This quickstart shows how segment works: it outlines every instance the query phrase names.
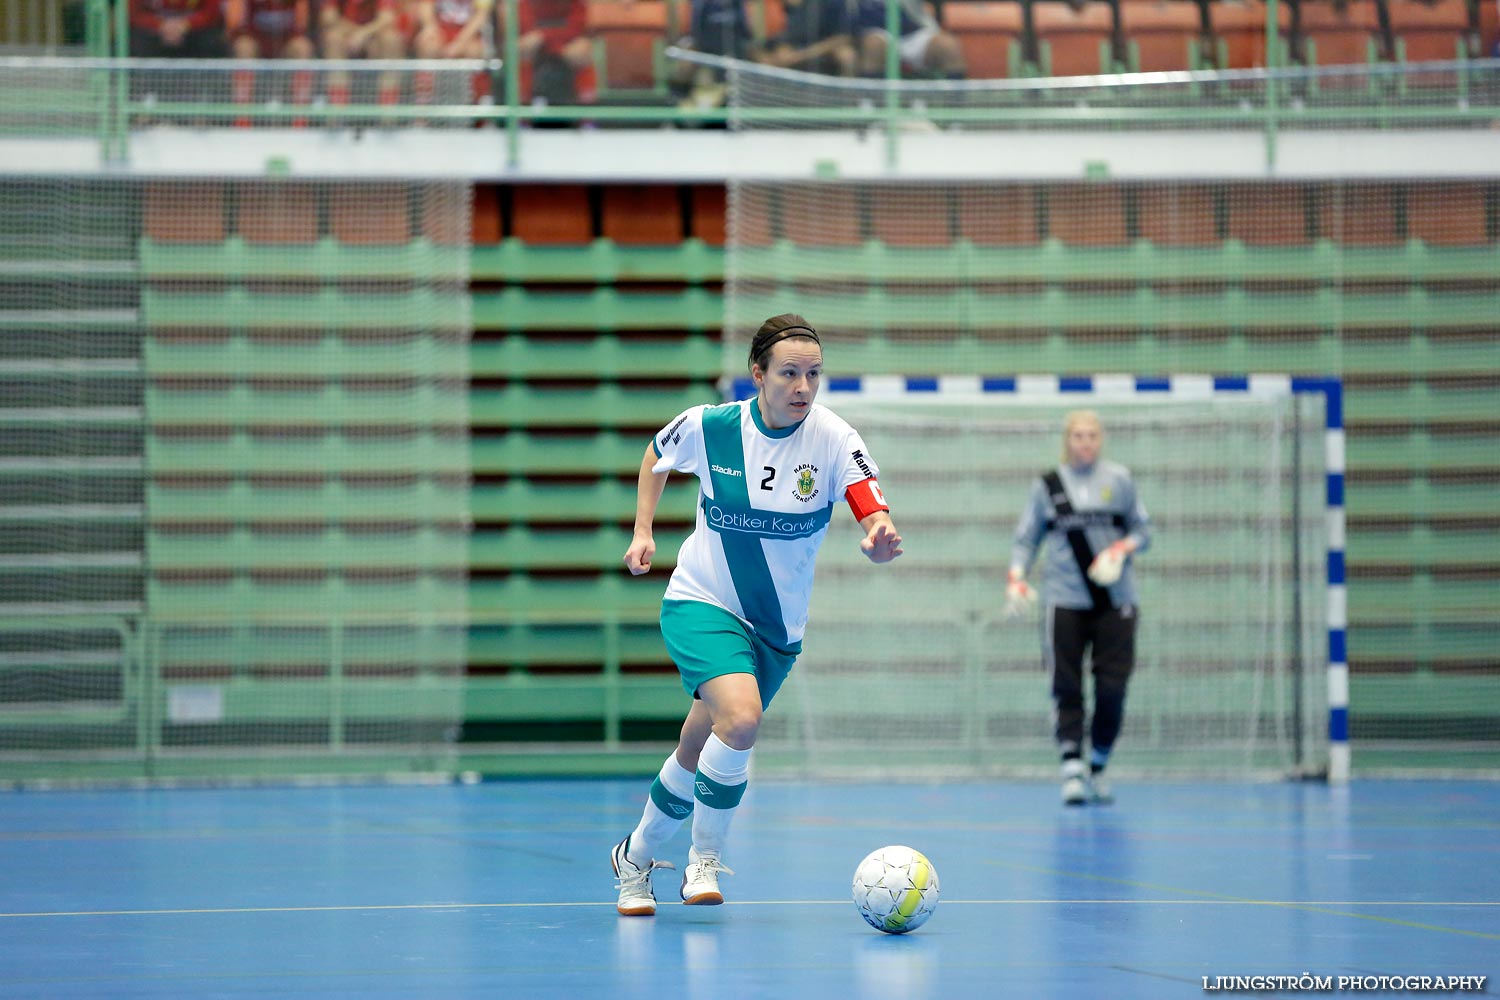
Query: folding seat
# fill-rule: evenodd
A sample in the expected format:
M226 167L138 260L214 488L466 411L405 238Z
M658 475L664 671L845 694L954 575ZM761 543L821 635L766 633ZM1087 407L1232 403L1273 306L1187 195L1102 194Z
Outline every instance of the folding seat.
M874 238L887 246L904 247L948 246L953 242L948 191L938 189L899 185L877 185L870 189L871 232Z
M1361 65L1379 61L1383 47L1378 9L1374 0L1349 0L1341 5L1324 0L1301 3L1298 28L1304 61L1308 66ZM1318 88L1347 88L1368 86L1370 78L1363 75L1317 77Z
M1112 50L1115 27L1112 5L1102 0L1089 0L1079 8L1053 0L1040 0L1032 5L1034 30L1044 75L1061 76L1094 75L1113 72L1115 68Z
M329 229L336 241L345 245L384 246L404 245L411 240L410 214L410 188L402 183L356 184L338 184L329 191Z
M574 184L518 184L512 190L512 235L523 242L537 244L583 244L591 242L594 237L592 215L587 186Z
M1266 48L1266 33L1267 11L1265 4L1257 0L1242 3L1217 0L1209 5L1210 31L1215 44L1217 65L1221 69L1265 68L1269 63ZM1279 3L1277 7L1278 34L1281 44L1280 63L1287 63L1287 26L1290 21L1289 4Z
M1025 33L1023 8L1020 3L1009 0L966 0L944 4L942 10L942 26L957 38L964 55L968 78L996 79L1021 75L1020 52Z
M1037 189L1031 185L987 186L961 186L957 193L956 217L959 236L981 246L1031 246L1039 243L1037 203Z
M315 243L319 237L319 189L313 185L299 182L258 181L241 184L239 191L238 230L247 242L256 244L299 245Z
M691 188L691 235L710 245L723 246L726 241L727 215L727 188L721 184L699 184Z
M683 240L683 212L678 190L675 185L648 184L611 184L604 187L602 211L603 236L621 245L676 245Z
M1319 234L1343 246L1389 246L1400 242L1397 224L1394 186L1387 184L1340 184L1330 186L1319 192Z
M1200 63L1200 47L1203 34L1203 19L1200 7L1189 0L1126 0L1119 8L1121 34L1125 41L1127 66L1130 72L1164 72L1197 69Z
M848 186L828 187L819 185L805 188L788 188L784 190L782 219L784 236L795 243L806 246L857 246L863 242L858 192ZM817 213L796 211L798 201L816 201Z
M588 6L588 31L595 41L596 52L602 53L604 73L599 82L603 90L652 90L659 84L657 68L667 40L668 10L666 0L636 0L626 3L615 0L591 0Z
M1111 184L1078 184L1056 184L1049 189L1048 206L1049 235L1067 245L1095 247L1122 246L1128 241L1124 193L1121 187Z
M1140 236L1154 245L1164 247L1206 246L1218 243L1215 192L1209 185L1148 185L1137 191L1137 217Z
M1306 188L1296 184L1251 184L1231 186L1226 195L1227 219L1227 236L1250 246L1304 246L1310 242L1307 227Z
M1407 190L1407 215L1409 236L1435 246L1470 246L1487 243L1485 193L1482 185L1475 183L1413 183Z
M144 205L144 231L151 240L161 243L222 243L226 235L225 209L226 205L225 185L218 182L175 181L151 183L146 186Z

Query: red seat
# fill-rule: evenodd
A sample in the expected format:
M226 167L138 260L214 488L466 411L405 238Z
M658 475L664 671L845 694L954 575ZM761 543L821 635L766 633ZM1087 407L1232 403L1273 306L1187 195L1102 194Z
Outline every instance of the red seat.
M1050 189L1048 203L1049 232L1052 237L1070 246L1119 246L1127 243L1127 228L1123 190L1115 185L1087 184L1059 184Z
M603 192L602 223L603 236L619 244L632 245L677 245L683 240L683 210L676 185L659 185L612 184L605 187Z
M1147 2L1125 2L1120 7L1121 32L1131 55L1131 70L1142 72L1169 72L1195 68L1195 57L1202 34L1202 17L1199 6L1187 0L1147 0Z
M633 0L629 4L612 0L592 0L588 6L588 32L604 45L606 79L599 82L606 87L616 89L651 89L656 83L655 51L658 42L665 43L667 34L668 12L666 0Z
M592 241L594 233L588 190L585 185L521 184L512 188L512 235L523 242L537 244L584 244Z
M1039 243L1036 189L1029 185L1010 186L960 186L957 195L957 221L959 236L981 246L1027 246Z
M248 182L241 185L239 193L238 230L247 242L274 245L299 245L315 243L319 237L319 209L317 188L305 182Z
M1473 183L1428 183L1411 185L1407 194L1408 235L1431 245L1448 246L1467 246L1487 243L1485 193L1482 185Z
M1045 67L1050 65L1050 74L1054 76L1096 75L1113 71L1113 59L1101 54L1101 48L1111 46L1114 32L1114 17L1111 5L1103 0L1089 0L1079 8L1054 0L1040 0L1033 4L1033 27Z
M943 27L957 39L964 55L968 77L973 78L997 79L1019 74L1020 67L1010 66L1010 52L1013 44L1024 38L1024 15L1021 5L1011 0L967 0L945 4L942 9Z
M1381 52L1379 14L1374 0L1348 0L1345 4L1337 5L1326 0L1318 0L1300 5L1300 30L1307 64L1319 66L1367 64ZM1321 86L1338 85L1360 85L1366 82L1364 77L1326 77L1319 81Z
M1143 187L1137 194L1137 211L1138 227L1141 237L1158 246L1173 247L1210 245L1218 242L1216 201L1213 188L1197 185L1183 186L1175 185Z
M1310 242L1307 229L1306 190L1304 186L1293 184L1257 184L1230 187L1226 197L1227 217L1227 236L1250 246L1302 246Z
M1338 184L1324 189L1320 194L1320 234L1343 246L1389 246L1399 242L1393 185L1385 184Z
M1407 62L1454 60L1464 51L1465 36L1470 25L1466 0L1439 0L1429 3L1418 0L1386 0L1392 34L1400 46L1403 57ZM1494 8L1493 0L1487 6Z
M1262 68L1268 65L1266 45L1267 14L1265 4L1257 0L1240 4L1220 1L1209 4L1210 29L1218 51L1217 57L1220 69ZM1284 45L1288 16L1288 4L1279 3L1277 7L1278 35Z
M784 236L796 244L807 246L859 246L863 241L858 192L847 186L801 185L784 188L782 203L782 226Z
M162 243L222 243L226 235L225 204L225 188L221 182L180 181L147 184L144 203L144 230L151 240Z
M1500 0L1479 0L1479 16L1482 57L1493 57L1500 49Z
M420 198L421 230L424 237L435 244L444 246L483 245L496 245L501 239L500 195L497 185L480 183L474 186L472 204L468 204L462 189L454 185L439 184L424 187Z
M738 190L732 215L735 242L741 246L769 247L777 240L777 219L780 209L780 191L774 187L766 185L741 185Z
M872 236L887 246L906 247L948 246L953 242L950 218L950 199L947 191L933 187L896 185L890 186L881 185L871 188L870 208Z
M691 196L691 235L710 245L723 246L726 241L727 215L727 188L721 184L694 185Z
M330 232L340 244L355 246L394 246L407 244L411 239L410 218L410 190L407 185L398 183L361 184L336 185L331 191L329 201Z

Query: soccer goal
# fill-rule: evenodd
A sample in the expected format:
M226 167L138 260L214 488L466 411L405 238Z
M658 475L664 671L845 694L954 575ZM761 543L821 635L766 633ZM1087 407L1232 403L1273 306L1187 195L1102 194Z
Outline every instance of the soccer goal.
M805 652L764 725L756 756L759 774L837 779L1055 773L1048 677L1041 665L1040 615L1007 621L1003 593L1013 531L1033 479L1059 460L1063 416L1072 409L1093 408L1103 419L1106 457L1130 466L1153 522L1154 545L1135 562L1141 605L1137 663L1113 767L1121 775L1348 776L1344 639L1341 391L1337 380L1267 375L1233 377L866 377L831 381L819 399L858 427L877 463L906 554L890 566L870 567L857 550L858 527L850 517L836 517L820 558Z

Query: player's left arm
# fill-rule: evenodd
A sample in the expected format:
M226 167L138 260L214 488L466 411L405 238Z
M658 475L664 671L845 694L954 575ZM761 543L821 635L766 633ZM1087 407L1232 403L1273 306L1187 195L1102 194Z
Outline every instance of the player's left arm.
M1150 516L1141 500L1134 479L1126 476L1128 506L1125 518L1126 536L1117 544L1121 544L1127 554L1142 552L1149 548L1151 540L1151 527Z
M872 477L855 483L845 490L845 496L865 535L860 544L860 548L871 561L877 563L889 562L902 554L900 535L896 530L883 495L876 480Z

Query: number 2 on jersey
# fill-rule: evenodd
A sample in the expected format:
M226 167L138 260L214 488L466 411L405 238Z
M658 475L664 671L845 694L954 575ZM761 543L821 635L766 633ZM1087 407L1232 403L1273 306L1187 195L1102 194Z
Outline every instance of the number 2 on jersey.
M771 484L775 477L776 471L774 467L766 466L762 468L767 474L760 484L760 488L765 491L772 491Z

